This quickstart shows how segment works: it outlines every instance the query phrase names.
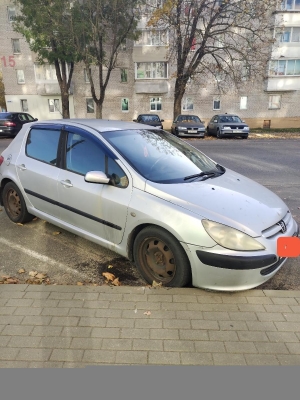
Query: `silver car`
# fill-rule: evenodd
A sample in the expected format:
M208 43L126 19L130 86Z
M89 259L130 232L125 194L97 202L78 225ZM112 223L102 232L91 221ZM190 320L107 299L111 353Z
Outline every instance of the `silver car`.
M216 163L197 149L169 133L143 124L89 119L75 119L27 123L0 157L0 197L9 218L16 223L28 222L35 216L117 252L133 261L147 282L155 281L167 286L184 286L192 283L196 287L220 290L243 290L255 287L270 279L282 266L287 259L276 256L277 238L298 235L298 227L285 203L276 195L261 185Z
M213 116L207 126L207 135L213 135L220 139L227 137L242 137L243 139L247 139L250 131L249 126L236 115L232 114L220 114Z
M198 116L194 115L185 115L181 114L176 117L172 124L171 129L171 133L172 133L177 136L195 136L200 138L204 138L205 134L205 127Z

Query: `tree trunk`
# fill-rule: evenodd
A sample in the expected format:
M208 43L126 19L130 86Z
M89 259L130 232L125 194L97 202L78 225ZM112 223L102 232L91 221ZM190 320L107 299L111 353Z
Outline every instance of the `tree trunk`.
M102 119L102 112L103 106L103 102L98 100L96 103L96 118L98 119Z
M182 111L182 99L185 92L185 85L182 81L181 83L177 77L175 84L174 97L173 115L173 119L175 119Z
M68 91L64 90L61 90L62 108L62 115L64 119L68 119L70 118L69 101L69 95Z

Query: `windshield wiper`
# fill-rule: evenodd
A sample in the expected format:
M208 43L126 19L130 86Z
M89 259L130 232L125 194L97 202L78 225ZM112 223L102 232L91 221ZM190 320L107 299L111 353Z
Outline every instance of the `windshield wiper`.
M203 177L202 181L203 180L205 180L209 178L221 175L226 171L224 169L224 171L220 169L219 171L204 171L200 173L188 176L183 179L186 180L187 180L200 177Z

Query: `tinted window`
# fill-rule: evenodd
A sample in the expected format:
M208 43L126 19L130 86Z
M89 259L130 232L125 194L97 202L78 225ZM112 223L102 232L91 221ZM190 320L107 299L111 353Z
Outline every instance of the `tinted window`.
M19 114L18 117L20 121L27 121L26 116L25 114Z
M26 152L27 156L31 157L44 162L54 165L56 165L57 161L57 152L60 135L60 130L55 130L47 129L33 128L30 132L27 139L26 148Z
M156 115L145 115L140 117L140 121L145 122L159 122L160 120L158 116Z
M109 157L97 139L87 134L81 134L68 132L66 156L66 168L69 170L79 174L84 175L88 172L93 171L104 171L111 180L112 184L119 187L124 187L128 186L128 180L124 172L114 160Z
M34 119L31 115L27 114L26 115L26 116L29 121L33 121Z

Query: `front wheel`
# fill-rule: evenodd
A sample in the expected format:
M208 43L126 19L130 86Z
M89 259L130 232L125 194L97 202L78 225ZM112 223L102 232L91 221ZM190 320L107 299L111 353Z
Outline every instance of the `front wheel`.
M135 239L133 251L135 263L141 274L147 282L151 284L155 281L165 286L176 287L182 287L187 285L191 280L191 270L188 258L181 245L170 233L160 228L151 226L142 230Z
M3 204L6 212L9 218L15 223L23 223L31 221L35 217L28 213L26 206L25 201L19 189L13 182L9 182L4 186L3 193Z
M217 131L217 135L216 135L219 140L220 138L221 140L222 136L219 129Z

